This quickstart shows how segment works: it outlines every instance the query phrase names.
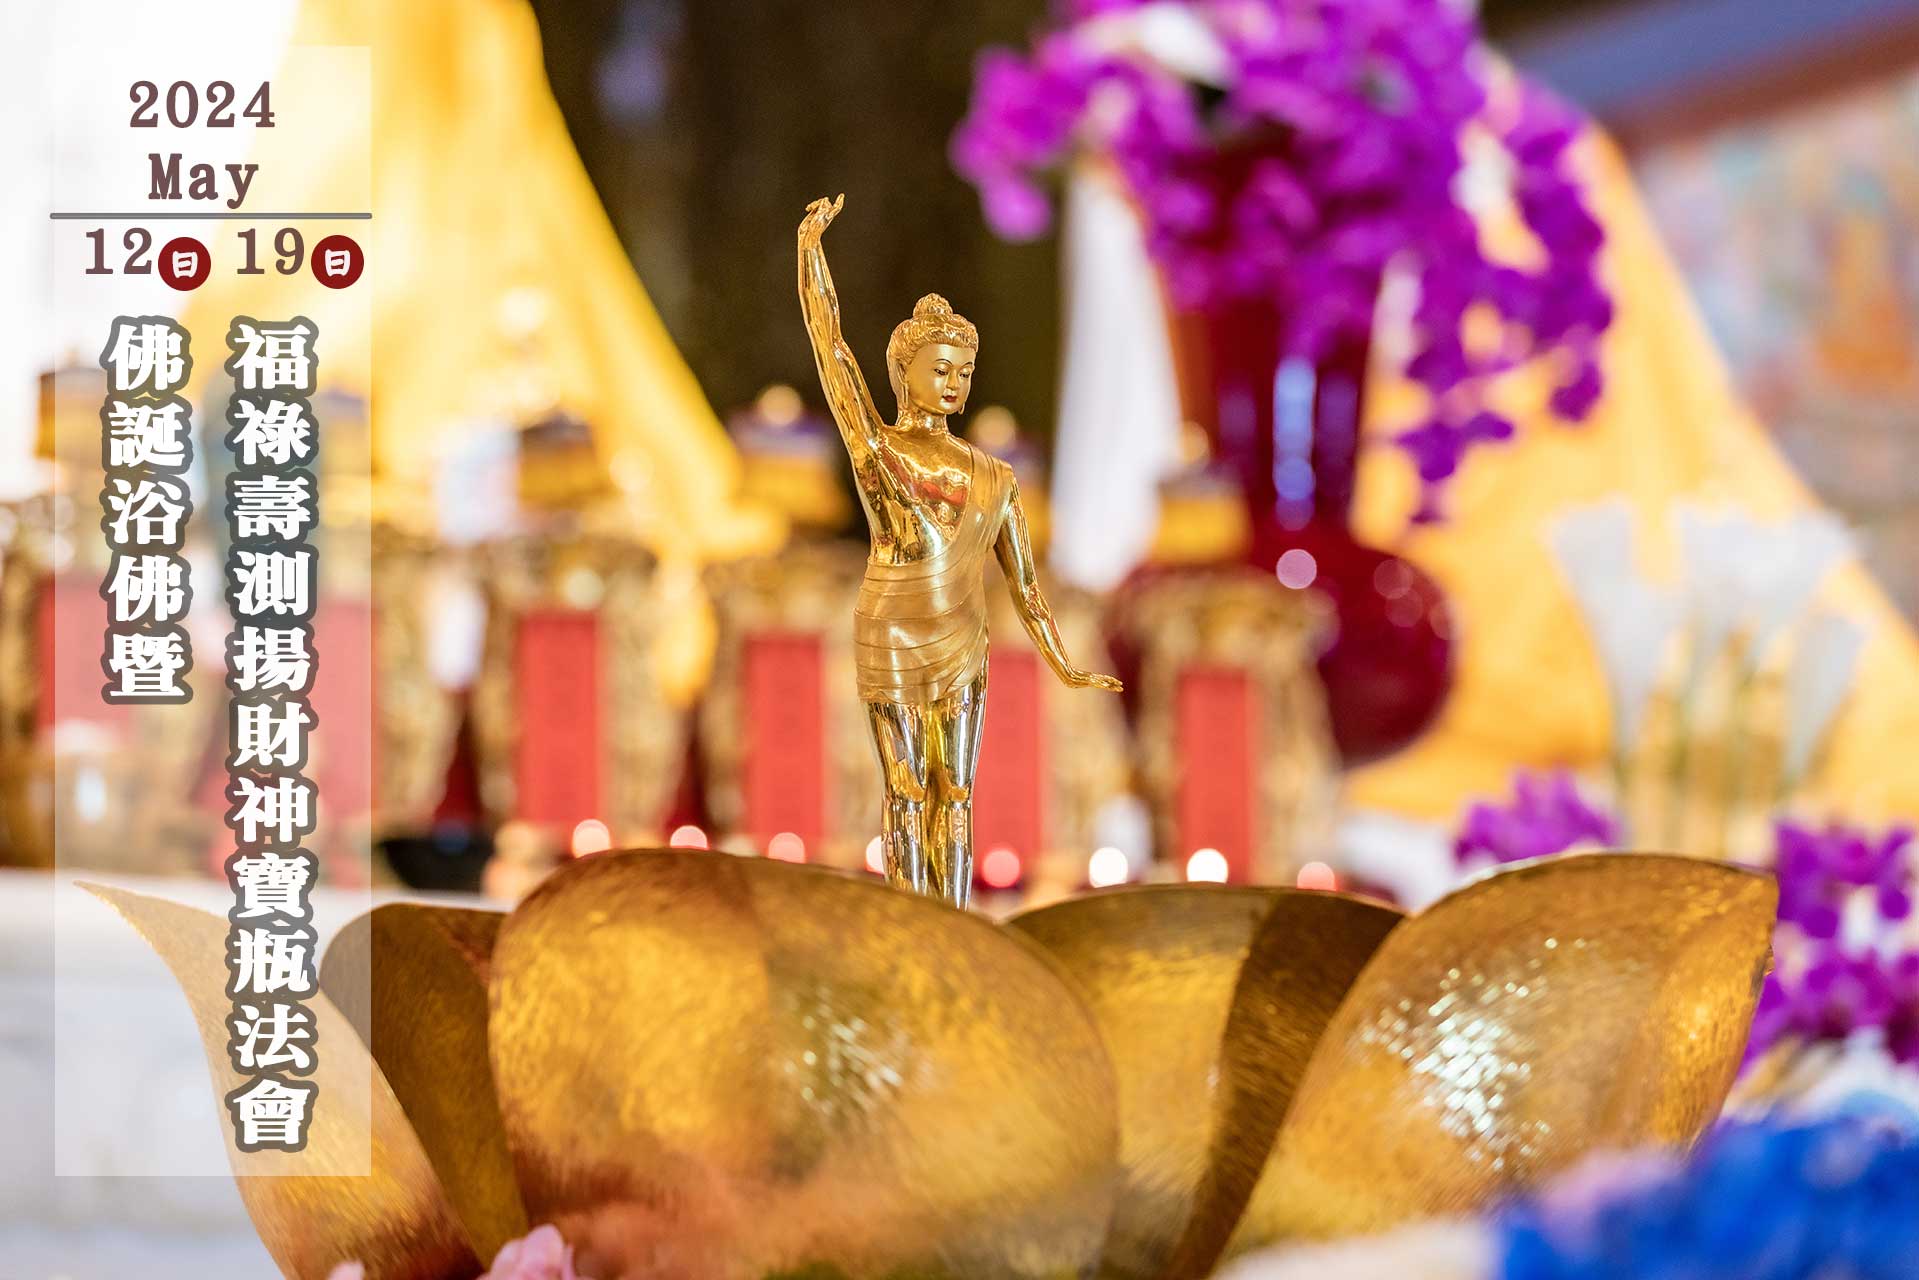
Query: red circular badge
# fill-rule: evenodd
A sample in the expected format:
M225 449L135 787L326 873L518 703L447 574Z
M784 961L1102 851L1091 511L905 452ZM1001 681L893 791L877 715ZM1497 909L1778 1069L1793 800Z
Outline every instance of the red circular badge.
M340 234L326 236L314 246L310 255L310 261L314 275L325 286L336 289L346 288L358 280L364 268L365 262L363 250L351 237Z
M208 279L211 269L210 252L203 243L192 237L183 236L169 240L161 250L159 257L159 271L164 283L176 290L187 291L197 288Z

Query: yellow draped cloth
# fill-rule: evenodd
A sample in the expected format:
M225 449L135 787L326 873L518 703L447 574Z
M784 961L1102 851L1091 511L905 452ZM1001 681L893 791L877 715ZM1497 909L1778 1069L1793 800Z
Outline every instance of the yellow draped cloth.
M1644 208L1623 159L1607 141L1594 137L1581 156L1591 175L1587 192L1609 236L1603 268L1617 305L1616 321L1602 344L1605 394L1585 426L1562 428L1545 408L1546 379L1522 370L1500 390L1522 428L1516 444L1472 455L1453 484L1450 523L1414 530L1398 545L1447 592L1455 626L1455 688L1435 727L1408 751L1355 774L1350 797L1358 804L1437 818L1451 817L1472 797L1503 793L1515 766L1603 767L1608 752L1610 711L1599 661L1544 538L1549 525L1567 510L1621 494L1631 503L1654 570L1676 555L1668 538L1671 503L1689 498L1743 507L1765 519L1813 505L1814 500L1735 393L1730 378ZM1821 601L1869 630L1851 700L1833 729L1826 765L1814 781L1818 798L1867 820L1919 815L1919 647L1910 628L1860 566L1848 564L1829 581ZM1396 450L1378 448L1363 459L1356 522L1361 536L1385 546L1399 538L1415 500L1416 479ZM1416 420L1419 392L1383 379L1367 398L1373 438Z
M317 323L322 386L369 397L378 508L424 504L443 449L458 432L526 410L510 403L508 374L518 362L551 405L591 425L601 460L630 494L641 537L662 557L682 601L663 638L661 677L683 697L702 679L712 626L690 571L702 562L773 550L785 536L782 521L740 495L741 467L736 451L647 296L590 183L545 79L537 24L526 0L305 0L292 41L296 63L299 46L366 46L370 57L370 111L342 94L337 119L258 133L260 171L248 208L300 211L372 209L372 221L304 223L308 244L336 231L357 237L367 252L366 278L351 290L322 290L308 271L285 279L271 268L274 224L260 223L261 276L218 271L193 298L186 324L196 336L200 376L218 373L220 336L235 313L271 319L301 312ZM517 301L534 303L539 325L518 350L506 319Z

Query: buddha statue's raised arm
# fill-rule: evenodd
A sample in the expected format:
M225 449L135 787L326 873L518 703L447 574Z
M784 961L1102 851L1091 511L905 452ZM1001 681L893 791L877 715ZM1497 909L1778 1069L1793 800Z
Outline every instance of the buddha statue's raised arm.
M1016 482L1011 482L1005 514L995 547L996 554L1021 622L1040 654L1062 682L1071 687L1092 687L1119 692L1123 684L1114 676L1088 672L1073 665L1066 653L1058 626L1039 586L1037 565Z
M803 312L825 398L857 467L878 446L881 422L858 364L841 331L838 299L822 246L823 234L843 205L844 196L812 201L798 229L799 289Z

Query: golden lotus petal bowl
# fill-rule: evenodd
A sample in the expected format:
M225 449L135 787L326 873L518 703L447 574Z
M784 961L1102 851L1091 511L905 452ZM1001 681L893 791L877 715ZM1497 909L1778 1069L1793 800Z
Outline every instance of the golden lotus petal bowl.
M767 1276L1064 1277L1085 1274L1098 1256L1113 1208L1117 1143L1111 1066L1091 1014L1041 951L985 920L892 889L776 862L687 851L594 856L560 870L510 916L493 950L490 1048L502 1114L531 1220L558 1224L588 1275L746 1279Z
M1384 906L1327 892L1189 885L1143 887L1088 895L1017 916L1009 924L1049 950L1080 988L1099 1023L1117 1074L1122 1184L1099 1272L1117 1278L1204 1274L1224 1245L1318 1037L1354 977L1401 915Z
M1282 1240L1323 1239L1378 1230L1421 1217L1470 1211L1533 1185L1595 1150L1690 1142L1718 1112L1737 1072L1767 959L1777 894L1770 877L1715 862L1657 855L1596 855L1557 858L1506 871L1468 885L1392 931L1362 973L1323 1036L1233 1240L1231 1253Z
M341 931L313 996L322 1091L306 1154L233 1155L247 1208L275 1260L294 1280L324 1280L335 1263L359 1259L373 1280L473 1280L497 1246L532 1224L554 1223L594 1280L877 1280L1104 1276L1196 1280L1236 1254L1270 1243L1368 1233L1430 1215L1467 1213L1530 1187L1595 1149L1690 1142L1718 1111L1740 1062L1768 946L1777 893L1769 878L1718 863L1652 855L1585 855L1512 868L1467 886L1415 917L1337 894L1195 886L1102 892L1027 914L1004 928L914 895L812 868L692 851L604 854L566 865L509 916L425 906L386 906ZM188 993L221 1096L243 1083L227 1059L226 920L120 890L96 890L146 935Z
M369 1280L430 1280L476 1276L484 1269L446 1199L426 1153L381 1073L373 1065L348 1020L323 997L304 1000L316 1022L315 1082L320 1086L304 1153L228 1151L241 1195L261 1240L283 1272L296 1280L324 1280L341 1261L361 1261ZM246 1085L228 1058L227 921L204 912L121 889L88 886L132 924L168 965L187 998L198 1025L217 1098Z
M384 905L344 927L328 949L320 974L321 988L359 1033L394 1093L479 1258L491 1259L503 1245L529 1230L496 1102L487 1047L488 977L491 953L504 913L414 904Z

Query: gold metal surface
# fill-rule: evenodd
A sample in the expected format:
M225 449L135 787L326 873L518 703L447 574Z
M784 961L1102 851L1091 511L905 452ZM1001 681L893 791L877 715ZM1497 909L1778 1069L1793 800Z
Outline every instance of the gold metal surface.
M320 973L321 988L367 1044L425 1152L478 1257L490 1260L504 1244L526 1234L529 1226L521 1203L495 1095L486 1044L490 955L503 913L411 904L382 905L343 928L328 948Z
M863 867L866 844L874 834L874 815L883 799L865 713L856 693L850 604L858 589L866 557L855 545L839 540L828 542L795 542L776 555L712 566L705 581L715 607L717 630L712 677L698 706L698 746L704 773L706 805L718 832L746 831L747 714L746 679L748 646L753 637L797 632L816 637L822 654L818 696L821 705L826 791L823 813L826 829L819 849L808 848L809 861L851 868ZM813 691L794 689L792 698L813 696Z
M57 782L51 750L40 739L41 700L54 657L46 644L50 630L42 627L42 593L50 588L48 560L53 521L51 501L43 499L0 505L0 524L11 525L11 533L0 540L0 866L50 867L55 863L54 818L49 802Z
M102 566L87 567L84 555L56 572L56 547L107 554L104 539L89 539L75 517L76 506L66 498L43 492L18 503L0 504L0 865L58 866L104 875L200 874L208 845L222 834L218 819L199 803L196 790L209 739L224 732L225 696L202 696L181 705L135 704L115 707L95 732L48 732L41 720L90 719L85 705L57 710L41 703L59 683L55 668L90 684L94 712L107 712L98 697L99 659L60 601L61 593L79 588L84 598L94 598ZM93 475L101 474L96 446Z
M12 752L32 749L38 737L44 687L43 672L50 668L54 655L45 651L47 636L42 624L43 595L50 587L54 515L51 503L45 500L0 504L0 526L8 531L0 535L0 751Z
M662 680L662 651L675 611L662 565L640 542L622 534L587 532L574 537L523 537L491 543L479 556L477 570L487 601L486 640L472 695L471 712L482 803L501 822L517 812L519 742L525 719L517 703L517 642L521 621L533 608L554 607L594 611L599 631L597 680L604 709L596 754L600 762L602 818L620 841L638 838L635 833L663 834L682 765L691 717L675 704Z
M1231 1246L1233 1254L1275 1241L1364 1233L1423 1216L1468 1212L1531 1186L1592 1150L1690 1142L1718 1112L1737 1071L1767 956L1777 891L1769 877L1724 864L1655 854L1558 857L1469 884L1391 933L1353 987L1321 1040Z
M1246 1206L1326 1029L1365 966L1405 917L1393 906L1345 894L1278 889L1278 899L1250 942L1224 1030L1209 1163L1186 1228L1164 1273L1171 1278L1211 1274Z
M367 647L376 691L371 700L373 755L380 763L371 773L378 831L417 831L430 826L444 786L459 734L461 711L457 698L434 677L430 656L433 625L432 579L453 557L449 549L432 538L383 522L372 529L373 562L379 566L371 578L373 642Z
M1178 741L1178 694L1185 673L1205 669L1243 672L1252 686L1260 740L1254 744L1257 879L1277 883L1291 882L1302 862L1332 842L1339 805L1340 768L1316 661L1329 621L1319 596L1282 587L1271 574L1235 569L1172 573L1148 580L1125 599L1121 623L1141 653L1138 746L1142 778L1153 801L1157 839L1163 848L1179 849L1178 794L1183 773L1191 764L1191 747Z
M1689 1141L1716 1114L1737 1067L1767 950L1775 893L1769 878L1716 863L1651 855L1594 855L1521 866L1466 887L1414 919L1341 894L1187 886L1100 893L1023 916L1007 927L820 869L688 850L602 855L568 864L508 917L422 906L385 907L347 929L327 956L317 996L322 1095L307 1154L234 1156L243 1197L269 1251L294 1280L323 1280L334 1263L358 1258L376 1280L471 1280L495 1243L533 1223L555 1223L594 1280L1128 1276L1197 1280L1226 1255L1269 1243L1365 1233L1428 1215L1475 1212L1597 1149ZM218 1094L240 1084L226 1057L225 921L154 898L99 888L172 967L199 1020ZM381 1066L364 1054L354 1024L371 1034Z
M560 870L509 917L494 948L490 1045L499 1098L531 1221L556 1223L587 1275L728 1280L777 1275L864 1277L1072 1277L1090 1270L1107 1229L1117 1176L1112 1071L1091 1014L1039 950L982 919L818 869L690 851L597 855Z
M1400 915L1391 908L1329 893L1203 886L1158 886L1098 893L1027 913L1008 923L1048 949L1082 990L1105 1038L1116 1071L1122 1184L1100 1274L1113 1277L1197 1276L1210 1270L1269 1149L1291 1093L1323 1028L1353 979Z
M468 1280L484 1268L465 1239L422 1147L380 1071L368 1057L346 1018L324 996L304 998L317 1023L314 1080L320 1088L304 1151L240 1153L226 1143L237 1184L260 1238L283 1272L294 1280L324 1280L339 1262L360 1261L368 1280ZM217 1098L245 1085L228 1057L227 920L170 902L114 888L87 886L132 924L169 966L196 1016Z
M871 536L871 551L855 614L855 664L888 794L881 821L888 881L965 906L972 882L971 795L986 688L987 627L982 578L986 551L995 551L1026 630L1052 670L1069 686L1119 690L1119 681L1072 666L1042 591L1016 481L1009 466L949 433L948 418L966 408L979 348L978 331L937 294L925 295L888 341L887 371L900 408L894 424L883 422L840 326L838 302L821 239L843 204L841 198L814 200L798 230L799 293L825 396L848 451Z
M1039 857L1060 851L1077 862L1101 843L1096 837L1098 819L1106 804L1132 793L1131 737L1123 704L1117 699L1075 697L1070 689L1048 686L1039 689L1043 738L1041 775L1043 831ZM1051 594L1054 617L1070 651L1100 666L1111 666L1111 657L1104 637L1104 601L1090 593L1064 586ZM995 593L987 599L991 650L997 654L1035 651L1012 599ZM866 771L870 773L870 749L862 743Z

